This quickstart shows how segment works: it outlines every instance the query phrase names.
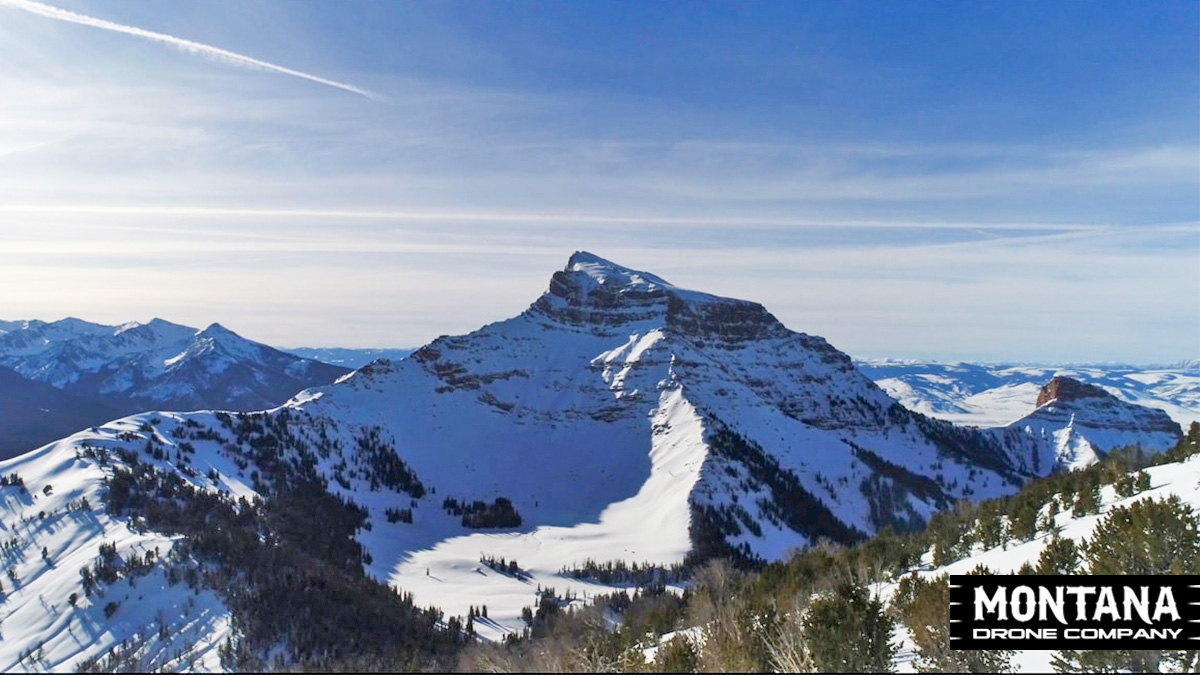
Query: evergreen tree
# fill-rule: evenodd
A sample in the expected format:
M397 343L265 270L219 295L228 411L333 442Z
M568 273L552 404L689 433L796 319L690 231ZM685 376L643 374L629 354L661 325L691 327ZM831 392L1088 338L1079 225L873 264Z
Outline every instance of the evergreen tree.
M1090 574L1200 574L1200 522L1191 507L1173 495L1163 500L1142 499L1126 507L1115 508L1101 521L1084 547Z
M804 621L805 641L817 670L829 672L889 672L893 670L892 657L898 647L889 642L894 623L890 615L884 612L882 602L871 595L866 586L850 581L843 581L828 595L814 601Z
M655 655L654 667L656 671L667 673L698 673L699 663L697 651L691 640L685 635L679 635L660 647Z
M999 510L994 502L989 502L980 508L979 517L976 529L976 538L987 550L1001 545L1005 537L1005 527Z
M1038 518L1041 502L1030 494L1019 494L1013 500L1012 508L1009 513L1009 529L1012 536L1019 541L1030 541L1037 535Z
M1142 499L1126 507L1116 507L1101 521L1083 549L1091 574L1126 575L1200 574L1200 520L1192 509L1175 495L1163 500ZM1052 663L1057 672L1158 672L1163 661L1171 662L1185 670L1195 670L1195 654L1191 652L1147 650L1096 650L1092 651L1063 651Z
M1040 575L1064 575L1076 573L1080 559L1078 548L1073 540L1055 535L1047 544L1039 558L1036 573Z
M1082 486L1076 495L1073 510L1076 518L1086 515L1099 513L1100 505L1100 486L1098 482L1094 481L1090 481Z
M1010 670L1011 650L951 650L949 644L949 584L947 575L942 575L931 581L918 577L908 577L900 585L908 587L897 590L895 605L902 619L911 631L918 653L917 669L923 672L1006 672Z
M1123 498L1131 497L1138 492L1137 487L1137 479L1135 475L1131 474L1125 474L1118 479L1114 484L1115 489L1118 497Z
M1148 473L1144 471L1138 471L1136 479L1136 493L1144 492L1150 489L1151 487L1150 477Z

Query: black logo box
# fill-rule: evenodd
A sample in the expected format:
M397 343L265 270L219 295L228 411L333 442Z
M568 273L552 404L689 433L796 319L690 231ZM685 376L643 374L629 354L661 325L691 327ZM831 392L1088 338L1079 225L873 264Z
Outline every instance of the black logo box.
M1042 575L950 575L950 648L955 649L1155 649L1200 649L1200 576ZM1096 613L1102 599L1102 588L1110 589L1119 616L1114 618L1109 611L1097 620ZM1063 599L1061 606L1064 621L1060 621L1054 610L1060 591ZM1168 600L1172 601L1179 618L1163 610ZM1031 598L1030 591L1034 602L1032 618L1025 601ZM997 600L1003 600L1005 617L1001 619ZM1145 610L1151 620L1145 622L1138 607ZM977 589L981 589L985 600L981 606ZM1132 589L1132 600L1127 604L1127 588ZM1080 620L1078 614L1082 602L1085 618ZM1104 597L1103 605L1112 606ZM1017 605L1014 617L1014 595Z

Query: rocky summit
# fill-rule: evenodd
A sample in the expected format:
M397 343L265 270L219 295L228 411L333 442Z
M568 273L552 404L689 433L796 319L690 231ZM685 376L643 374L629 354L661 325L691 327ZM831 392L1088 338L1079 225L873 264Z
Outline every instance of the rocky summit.
M1040 407L1052 401L1063 403L1089 398L1104 398L1112 396L1100 387L1082 382L1075 379L1063 376L1056 376L1039 390L1036 406Z

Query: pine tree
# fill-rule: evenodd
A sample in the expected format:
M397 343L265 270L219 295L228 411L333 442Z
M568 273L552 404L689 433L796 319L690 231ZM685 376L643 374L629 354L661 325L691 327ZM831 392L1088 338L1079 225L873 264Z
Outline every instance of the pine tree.
M656 653L654 662L655 670L666 673L690 673L699 672L699 661L696 647L686 635L679 635L660 647Z
M917 669L926 672L1005 672L1010 670L1010 660L1013 652L1009 650L952 650L949 646L949 584L947 575L942 575L931 581L918 577L911 577L903 593L898 590L894 603L901 617L911 632L918 651Z
M866 586L846 580L837 586L831 594L814 601L804 621L805 642L818 670L837 672L891 672L893 668L892 657L898 646L889 642L895 620L885 611L879 598L872 597Z
M1125 474L1116 481L1114 485L1118 497L1123 498L1127 498L1132 496L1137 493L1137 485L1136 487L1137 478L1132 474Z
M1040 575L1064 575L1077 573L1080 558L1078 548L1073 540L1055 535L1047 544L1039 558L1036 573Z
M1004 525L1000 512L994 503L989 503L980 508L979 519L976 528L976 538L987 550L1001 545L1005 536Z
M1140 471L1137 473L1136 486L1136 492L1139 493L1149 490L1151 487L1150 477L1148 473L1144 471Z
M1038 517L1040 503L1030 495L1018 495L1014 500L1013 506L1009 514L1009 529L1012 536L1019 541L1030 541L1037 535Z
M1101 521L1084 547L1091 574L1200 574L1200 520L1191 507L1173 495L1163 500L1142 499L1126 507L1115 508Z
M1100 486L1098 482L1090 481L1087 484L1083 485L1077 494L1074 504L1073 511L1076 518L1086 515L1099 513L1100 503Z

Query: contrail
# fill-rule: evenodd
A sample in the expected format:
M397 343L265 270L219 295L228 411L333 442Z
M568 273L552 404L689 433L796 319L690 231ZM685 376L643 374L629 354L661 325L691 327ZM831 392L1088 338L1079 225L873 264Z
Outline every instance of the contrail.
M186 52L205 56L234 65L290 75L347 91L369 98L376 98L371 92L357 87L277 65L216 47L169 35L80 14L30 0L0 0L0 6L7 6L57 20L123 33L170 45Z

